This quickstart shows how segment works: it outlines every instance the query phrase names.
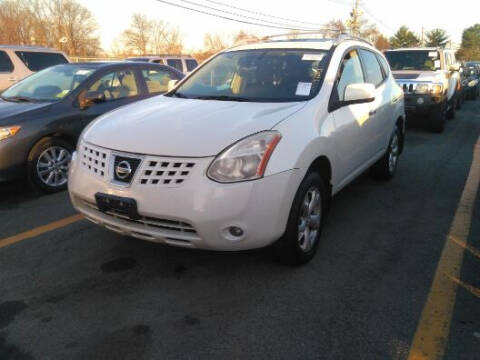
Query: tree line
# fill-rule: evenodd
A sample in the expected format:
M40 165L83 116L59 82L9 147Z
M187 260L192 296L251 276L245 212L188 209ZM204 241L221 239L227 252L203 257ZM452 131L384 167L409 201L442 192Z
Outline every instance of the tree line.
M101 48L97 22L89 10L74 0L0 0L0 44L36 45L60 49L71 56L86 57L105 56L105 51ZM185 50L182 33L178 27L162 20L152 19L143 14L137 13L132 15L131 23L114 42L109 54L118 57L153 54L182 54ZM322 32L323 37L334 37L340 33L347 32L372 42L380 51L392 48L425 46L434 47L445 47L449 45L449 36L445 30L439 28L428 31L420 37L406 26L401 26L395 34L389 38L380 31L375 24L370 23L355 7L346 21L335 19L328 22ZM230 35L209 33L205 35L203 48L192 54L201 61L221 50L241 41L261 40L263 36L242 30ZM457 54L458 58L464 60L480 60L480 24L476 24L463 31L461 47ZM299 35L293 30L289 35L292 39Z

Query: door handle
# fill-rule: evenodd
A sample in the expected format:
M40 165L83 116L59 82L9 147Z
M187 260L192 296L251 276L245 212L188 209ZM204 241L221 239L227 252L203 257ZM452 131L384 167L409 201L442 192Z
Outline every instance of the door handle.
M15 82L18 80L16 77L12 77L8 78L8 81Z
M372 110L369 112L369 116L372 116L376 114L377 110Z

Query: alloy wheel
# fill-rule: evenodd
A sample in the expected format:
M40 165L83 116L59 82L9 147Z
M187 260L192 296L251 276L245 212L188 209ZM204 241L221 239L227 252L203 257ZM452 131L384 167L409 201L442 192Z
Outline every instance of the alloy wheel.
M298 243L301 250L307 252L311 250L317 241L318 235L320 229L322 212L322 203L320 190L315 187L311 187L307 192L304 198L300 212L300 215L298 227Z
M54 146L48 148L42 152L38 158L36 167L38 178L46 185L52 187L58 187L64 185L68 179L68 166L71 159L71 154L69 150L59 146Z
M390 173L393 173L395 170L397 165L399 154L399 146L398 135L397 131L393 134L392 140L390 145L389 158L389 163L388 161L389 169Z

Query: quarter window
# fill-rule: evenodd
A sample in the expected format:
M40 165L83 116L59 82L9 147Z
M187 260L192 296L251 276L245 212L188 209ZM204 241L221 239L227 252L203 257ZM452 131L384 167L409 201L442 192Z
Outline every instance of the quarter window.
M377 55L377 58L379 61L384 73L384 78L387 79L390 73L390 69L388 64L384 57Z
M360 50L361 55L364 62L367 79L368 82L378 86L382 83L384 79L381 68L376 56L373 52L361 49Z
M11 73L13 70L13 65L9 57L6 53L5 51L0 51L0 72L9 73Z
M168 91L168 84L170 80L174 79L169 71L157 70L152 70L143 70L142 73L143 78L145 81L149 94L159 93L163 93Z
M14 52L22 61L29 70L36 72L47 68L56 65L61 64L68 63L67 59L63 55L59 53L37 52L19 51Z
M103 76L90 87L87 92L101 92L104 94L107 101L131 97L138 95L138 91L135 74L132 70L123 70L109 73Z
M351 50L345 57L342 62L340 66L339 78L337 84L337 94L340 101L344 101L345 90L348 85L352 84L363 83L365 82L362 68L358 54L356 50Z

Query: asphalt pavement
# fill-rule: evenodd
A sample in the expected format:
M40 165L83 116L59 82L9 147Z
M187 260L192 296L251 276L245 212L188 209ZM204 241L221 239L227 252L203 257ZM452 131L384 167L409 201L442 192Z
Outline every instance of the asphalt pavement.
M407 131L406 146L395 178L390 182L377 182L366 173L336 196L325 226L318 253L310 264L297 268L285 267L274 262L265 251L221 253L175 248L123 237L83 220L64 223L60 221L75 214L66 192L52 195L40 195L28 190L24 183L0 184L0 239L17 239L12 243L0 248L0 359L328 359L407 359L424 311L442 254L472 166L473 150L480 135L480 101L466 103L455 120L449 121L443 134L433 134L412 122ZM465 251L455 295L448 335L443 343L445 359L480 359L480 196L476 197L468 227Z

